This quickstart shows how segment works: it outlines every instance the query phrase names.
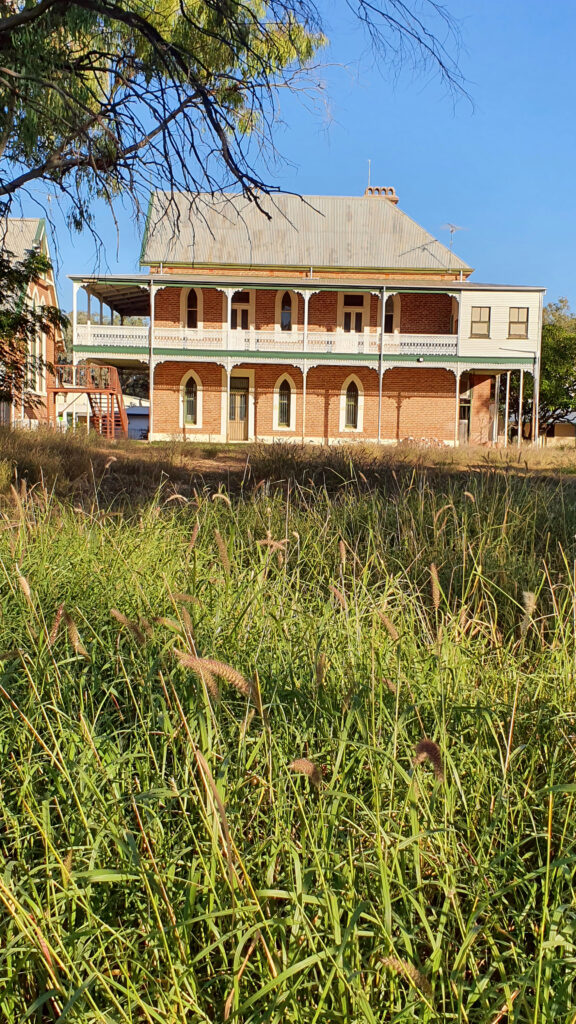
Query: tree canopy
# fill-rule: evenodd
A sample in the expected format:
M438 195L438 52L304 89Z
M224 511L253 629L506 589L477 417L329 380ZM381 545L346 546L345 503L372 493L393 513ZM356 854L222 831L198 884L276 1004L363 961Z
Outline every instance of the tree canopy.
M544 310L542 337L540 397L539 416L540 427L544 430L570 414L576 412L576 316L572 313L567 298L562 298L556 303L549 303Z
M253 168L247 140L253 138L257 150L271 142L278 88L294 88L295 77L305 72L325 42L320 11L313 0L27 0L0 0L0 215L8 212L12 199L36 181L67 200L72 222L78 227L90 222L92 199L99 195L112 204L120 193L138 201L153 186L176 190L211 191L234 184L256 199L258 188L273 189ZM429 61L451 85L460 85L459 72L440 36L455 30L450 16L436 0L408 3L403 0L348 0L347 4L367 28L376 46L386 49L387 59Z

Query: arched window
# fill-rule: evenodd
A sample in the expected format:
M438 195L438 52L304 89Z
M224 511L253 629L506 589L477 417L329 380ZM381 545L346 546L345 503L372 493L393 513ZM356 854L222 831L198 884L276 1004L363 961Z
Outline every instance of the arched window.
M289 381L284 379L280 385L278 392L279 399L278 402L278 427L291 427L291 410L292 390Z
M292 328L292 298L287 290L282 297L281 310L281 331L290 331Z
M351 381L348 386L346 392L345 417L345 428L358 429L358 418L359 396L358 388L355 382Z
M190 289L187 300L187 308L186 325L188 329L197 329L198 325L198 297L195 289Z
M394 325L394 296L389 296L386 301L385 306L384 331L386 333L393 333Z
M197 425L198 419L198 391L197 384L194 378L190 377L185 384L184 395L184 423L187 425Z

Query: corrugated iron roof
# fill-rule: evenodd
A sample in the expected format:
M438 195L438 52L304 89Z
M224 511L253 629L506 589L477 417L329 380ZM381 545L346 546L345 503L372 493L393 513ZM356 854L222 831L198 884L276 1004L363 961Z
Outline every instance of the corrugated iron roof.
M27 250L34 249L40 242L44 229L44 220L40 218L9 218L4 221L0 221L0 249L8 250L19 260L23 258Z
M380 196L345 197L331 196L299 196L288 194L258 195L258 204L244 196L224 193L194 195L187 193L172 194L158 191L152 194L141 259L145 265L162 263L188 265L284 267L460 271L472 272L468 265L416 223L387 198Z

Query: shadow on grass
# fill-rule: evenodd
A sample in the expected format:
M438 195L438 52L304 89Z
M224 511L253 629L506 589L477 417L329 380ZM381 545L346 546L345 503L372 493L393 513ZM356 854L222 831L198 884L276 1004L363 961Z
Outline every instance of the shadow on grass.
M459 481L464 489L469 475L527 477L557 483L560 478L570 480L576 473L576 452L509 448L504 450L441 447L404 443L392 446L360 445L313 446L290 443L223 445L174 441L149 444L132 441L107 441L98 435L42 429L32 431L0 429L0 493L9 493L11 484L40 485L63 499L71 499L80 504L98 502L106 506L136 507L149 501L162 487L166 498L189 500L197 491L224 489L232 493L250 492L262 487L287 490L294 486L307 489L324 488L333 493L343 488L387 491L409 486L417 477L440 489L444 483Z

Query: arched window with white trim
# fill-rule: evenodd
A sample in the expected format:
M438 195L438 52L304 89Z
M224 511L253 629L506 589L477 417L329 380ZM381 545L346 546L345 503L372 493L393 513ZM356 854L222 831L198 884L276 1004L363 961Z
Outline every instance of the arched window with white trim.
M286 378L282 382L279 388L279 400L278 423L279 427L290 427L292 390L289 382Z
M295 430L295 416L296 412L295 401L295 385L293 379L287 374L285 374L277 380L274 392L274 400L273 419L274 429L285 430Z
M363 428L364 398L364 388L359 378L352 374L343 383L340 394L340 432L361 432Z
M200 377L193 371L189 371L182 380L180 392L180 426L185 429L191 428L196 429L200 428L202 424L202 385Z
M285 291L282 297L281 310L281 331L290 331L292 328L292 298L289 292Z
M351 381L348 386L346 392L345 427L354 429L358 429L359 394L358 387L355 381Z
M192 287L188 289L184 288L181 289L180 308L180 322L182 327L188 330L196 330L202 327L203 321L203 290Z
M188 293L187 301L186 320L186 327L189 329L197 329L198 325L198 296L195 289L191 288Z

